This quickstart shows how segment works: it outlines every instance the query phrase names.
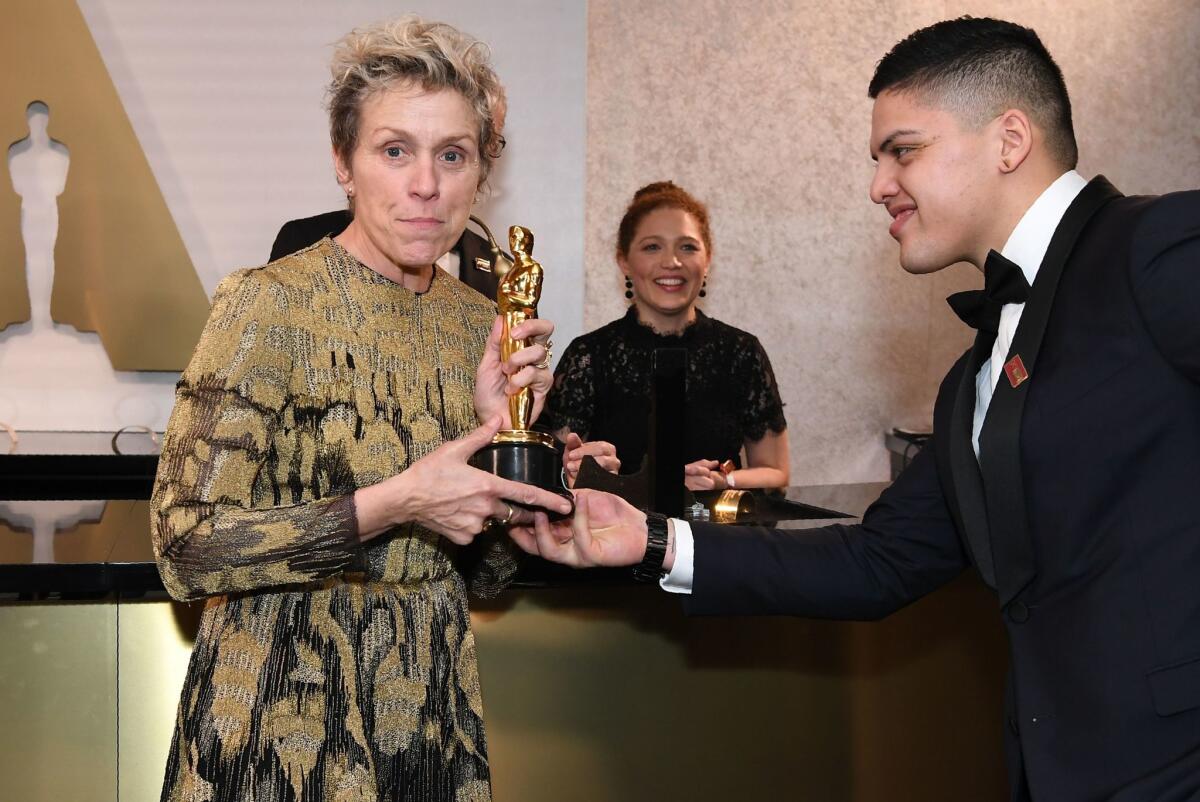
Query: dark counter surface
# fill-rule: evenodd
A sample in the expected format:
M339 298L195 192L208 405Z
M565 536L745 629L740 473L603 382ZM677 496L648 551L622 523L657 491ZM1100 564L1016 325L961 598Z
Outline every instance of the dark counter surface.
M157 574L149 533L149 501L142 499L114 499L80 500L43 499L35 500L0 500L0 594L97 593L113 592L132 593L157 592L164 590ZM788 488L786 495L788 501L857 516L878 494L885 484L852 484ZM521 587L573 584L625 584L629 581L624 570L578 572L529 559L515 585ZM835 522L846 522L854 518L819 517L777 521L779 528L809 528ZM821 515L816 510L800 508L799 513Z
M119 437L120 455L112 453L112 433L23 433L16 449L0 456L0 595L23 594L42 596L49 594L163 593L150 541L149 492L157 459L151 439L143 433L124 433ZM788 488L784 497L759 498L758 515L750 523L764 522L783 528L809 528L833 522L846 522L860 516L886 484L872 483ZM584 584L620 585L631 583L626 569L575 571L530 558L514 584L524 588Z

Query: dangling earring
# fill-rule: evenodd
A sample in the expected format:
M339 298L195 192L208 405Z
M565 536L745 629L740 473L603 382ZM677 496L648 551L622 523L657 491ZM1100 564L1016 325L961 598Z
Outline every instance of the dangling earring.
M625 282L625 295L626 299L632 300L634 296L633 289L633 284L631 279L626 275Z
M699 292L699 298L705 298L707 294L706 290L707 278L705 277L702 281L702 286Z

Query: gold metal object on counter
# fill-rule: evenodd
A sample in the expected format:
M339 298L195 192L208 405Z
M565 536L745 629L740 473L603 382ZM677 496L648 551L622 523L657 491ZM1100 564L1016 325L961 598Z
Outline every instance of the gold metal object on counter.
M752 493L746 490L728 489L721 492L714 502L712 512L712 521L719 523L735 523L741 517L752 515L755 510L755 499Z

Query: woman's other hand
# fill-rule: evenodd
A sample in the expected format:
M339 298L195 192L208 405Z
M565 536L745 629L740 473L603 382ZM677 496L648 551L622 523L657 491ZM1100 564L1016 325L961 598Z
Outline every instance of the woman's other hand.
M572 431L566 434L563 462L566 473L568 486L573 488L584 457L589 456L593 457L601 468L611 473L619 473L621 462L617 456L615 446L605 441L594 441L584 442L580 436Z
M725 474L720 470L720 463L715 460L699 460L685 465L685 486L691 491L718 490L727 489L728 485Z
M473 454L488 444L503 424L498 414L461 439L444 444L397 475L380 483L356 491L355 501L361 539L366 540L400 524L414 522L460 545L470 543L489 520L512 524L531 524L534 514L512 502L547 508L563 514L570 512L570 502L557 495L530 485L507 480L470 466L467 461Z
M532 422L537 420L553 382L547 347L555 327L551 321L539 318L524 321L510 332L515 339L533 339L533 343L513 354L507 362L502 362L500 345L503 334L504 318L497 317L487 341L483 358L477 370L474 400L477 417L483 422L495 415L501 415L506 421L504 428L509 428L508 397L528 386L533 394Z

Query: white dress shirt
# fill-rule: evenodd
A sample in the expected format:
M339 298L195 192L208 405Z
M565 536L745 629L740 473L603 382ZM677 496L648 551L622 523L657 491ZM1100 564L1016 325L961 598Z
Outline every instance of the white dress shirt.
M1063 174L1042 193L1026 211L1010 235L1001 252L1002 256L1019 266L1032 287L1052 237L1068 208L1088 182L1078 173L1072 170ZM1002 307L997 336L989 359L983 363L976 378L976 400L972 431L972 443L978 459L979 453L979 435L996 385L1003 372L1003 368L1024 308L1024 304L1007 304ZM694 562L694 539L687 521L673 519L676 552L672 570L660 580L660 585L668 592L690 594L693 586Z
M1000 254L1021 268L1030 286L1032 287L1052 237L1067 209L1087 183L1080 174L1072 170L1062 175L1042 193L1021 218ZM979 454L979 436L993 394L1000 377L1025 305L1019 304L1006 304L1002 307L997 335L990 358L983 363L976 379L977 394L972 427L972 444L978 459Z

